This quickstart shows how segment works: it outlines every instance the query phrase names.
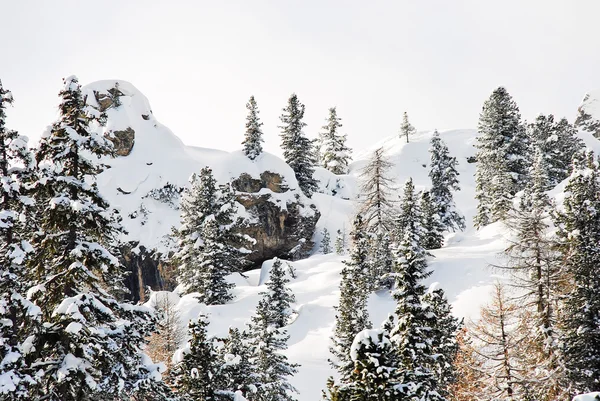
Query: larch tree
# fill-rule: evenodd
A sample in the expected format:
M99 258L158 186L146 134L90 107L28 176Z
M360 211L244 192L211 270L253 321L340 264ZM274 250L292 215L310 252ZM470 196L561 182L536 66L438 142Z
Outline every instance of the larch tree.
M406 140L406 143L409 143L409 137L415 134L416 130L414 126L413 127L409 121L407 112L403 112L403 120L400 129L400 137L404 136Z
M5 89L0 80L0 183L0 275L0 398L7 397L12 400L31 399L30 390L35 384L35 370L31 368L26 360L28 354L31 350L29 346L40 332L40 308L27 299L26 294L29 287L26 272L27 261L33 250L28 240L30 236L31 223L26 221L31 218L32 200L28 195L28 188L34 176L33 158L27 146L27 138L6 127L6 108L14 102L11 92Z
M566 195L563 203L564 211L558 213L555 224L558 228L559 248L565 269L569 277L568 295L561 310L559 324L563 331L561 339L568 380L570 384L571 394L584 393L596 390L600 385L600 332L598 328L600 324L600 300L597 295L600 290L600 277L597 273L597 268L600 262L600 180L598 162L590 151L583 159L577 162L565 188Z
M31 399L42 399L50 401L75 401L115 399L152 388L166 397L168 389L162 385L154 367L147 363L142 351L155 323L150 309L120 301L116 296L125 293L123 279L128 271L110 251L116 243L116 236L123 231L118 216L99 192L94 179L105 168L92 158L113 155L112 143L96 129L93 122L98 116L98 111L87 106L77 79L72 76L64 80L58 119L42 137L35 155L40 177L35 184L35 196L41 219L32 243L35 252L28 262L28 280L34 285L27 294L41 309L43 330L33 346L36 350L28 356L30 365L40 367L38 385Z
M483 359L475 347L466 327L462 327L457 336L458 351L453 362L455 369L456 380L449 387L450 399L458 401L472 401L478 399L483 394L484 380L483 368L484 364Z
M288 100L288 105L283 109L283 113L280 117L281 123L281 147L283 151L284 159L294 172L299 185L304 194L309 197L318 189L318 181L313 177L315 162L315 153L313 141L309 140L303 131L303 129L306 125L303 120L305 107L298 99L297 94L292 94Z
M174 354L184 343L186 332L182 324L180 312L176 307L174 300L170 299L167 293L158 293L154 302L154 307L159 314L159 318L157 328L157 332L151 335L146 351L154 362L164 362L167 367L167 372L172 366L172 359Z
M322 167L337 175L348 174L348 166L351 160L351 149L346 146L346 135L339 132L339 130L342 126L341 119L337 116L337 112L335 107L329 109L329 116L326 125L322 127L322 131L320 135L320 160Z
M475 226L480 227L487 225L496 221L505 219L510 209L510 200L516 193L524 188L528 180L528 171L530 163L529 141L522 123L518 107L504 87L498 87L484 104L479 120L478 127L476 166L476 198L478 202L478 212L474 220Z
M465 223L464 218L457 210L453 197L453 193L460 190L457 167L458 163L455 157L450 156L448 148L436 130L433 135L430 145L430 166L429 175L431 182L430 196L432 201L436 206L440 221L447 230L455 231L465 229Z
M263 133L261 128L263 124L258 116L259 112L254 96L251 96L249 101L246 105L246 109L248 110L248 114L246 118L246 129L244 141L242 141L244 153L250 160L256 159L263 151L262 147L263 137Z

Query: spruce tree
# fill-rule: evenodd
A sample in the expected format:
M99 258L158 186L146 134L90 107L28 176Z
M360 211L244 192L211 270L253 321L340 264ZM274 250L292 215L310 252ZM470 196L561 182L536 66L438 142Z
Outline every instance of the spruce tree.
M242 143L244 147L244 154L251 160L255 159L263 152L262 145L264 141L262 137L263 135L261 127L263 124L258 116L259 112L254 96L251 96L249 101L246 105L248 112L246 119L246 129L245 138Z
M284 327L288 324L293 311L291 305L295 300L295 296L287 286L289 282L289 278L287 278L285 270L280 259L275 258L269 273L269 279L266 284L268 291L261 293L269 305L269 312L271 316L269 324L279 329Z
M348 166L351 159L350 153L351 149L346 146L346 135L340 133L339 130L342 126L341 122L341 118L337 117L337 112L335 107L329 109L329 115L326 126L321 127L323 131L320 136L320 160L322 167L337 175L348 174Z
M476 198L478 202L478 213L474 220L476 226L481 227L499 220L503 220L510 209L510 203L506 200L512 198L516 193L525 187L528 179L527 174L530 163L529 142L522 124L518 107L504 87L498 87L484 104L479 120L478 129L479 134L476 145L478 151L476 157L477 161L476 170Z
M343 255L345 254L346 246L346 236L345 229L338 229L336 234L335 245L335 251L337 255Z
M323 254L328 254L332 252L331 245L331 240L328 229L327 228L323 228L322 233L322 238L320 246L320 249Z
M388 175L393 165L386 156L383 148L378 148L373 154L366 165L361 172L360 177L361 184L360 205L359 212L362 216L367 232L373 234L390 232L392 228L394 207L393 198L392 194L394 190L392 178Z
M392 233L393 240L399 243L407 232L411 232L419 246L424 246L426 232L423 226L423 214L417 194L411 177L405 183L397 215L394 221L394 229Z
M600 277L597 273L597 268L600 263L600 201L600 181L598 164L591 152L586 154L584 159L576 163L574 170L565 188L564 211L558 214L555 224L558 228L559 246L564 266L570 278L568 296L564 303L559 324L564 332L562 338L564 358L571 390L571 394L584 393L596 390L600 385L600 332L598 328L600 312L600 302L598 295L600 288Z
M284 328L279 328L272 324L273 319L267 295L262 297L257 306L255 314L251 319L249 330L249 345L252 352L251 360L256 377L254 385L258 388L252 399L259 401L294 401L293 393L298 391L288 382L288 377L296 374L298 365L290 363L287 358L282 352L286 350L289 337Z
M26 272L26 263L33 250L28 241L31 224L27 224L26 220L31 218L32 199L28 195L28 185L33 177L33 159L27 147L27 138L6 127L6 108L14 102L11 92L3 88L0 80L0 180L2 184L0 188L0 346L0 398L6 397L13 400L30 399L30 389L35 385L34 370L29 367L26 358L30 350L27 344L38 335L40 327L39 315L41 310L27 299L26 294L28 287Z
M409 137L415 134L417 132L416 131L415 127L410 124L408 117L407 112L403 112L403 120L400 129L400 137L404 136L406 139L406 143L409 143Z
M166 391L156 379L155 369L148 365L141 353L155 322L148 308L135 306L119 301L114 294L124 294L123 278L128 271L110 251L116 243L116 237L122 230L118 217L99 192L93 178L105 168L92 158L113 155L112 143L93 128L93 119L98 117L98 112L86 106L79 83L74 76L64 79L64 86L60 93L59 118L42 137L35 156L41 178L36 182L36 200L39 207L39 227L33 240L34 254L28 264L28 280L34 285L29 291L29 296L41 309L44 329L34 344L35 350L28 357L30 366L40 366L39 385L31 398L55 401L118 399L122 394L134 394L150 387Z
M443 232L445 227L440 220L440 216L438 213L438 209L431 198L430 193L431 192L425 191L421 193L419 205L422 213L422 224L424 231L423 246L427 249L438 249L443 246L444 240Z
M313 177L315 161L315 154L313 142L307 138L302 129L307 125L303 121L305 106L298 99L296 94L292 94L288 100L288 105L283 109L283 113L280 117L282 124L280 127L282 130L281 137L282 141L281 146L283 153L284 159L294 172L300 188L306 196L311 197L314 192L318 189L318 183Z
M450 156L448 148L436 130L431 140L430 155L430 168L429 175L431 182L430 198L435 205L441 222L446 229L454 231L465 229L465 223L464 218L456 209L452 193L460 190L458 177L459 173L456 169L458 163L455 157Z
M351 346L355 336L364 329L371 328L367 310L368 282L370 275L370 268L368 260L368 239L364 232L362 217L358 214L354 221L352 234L352 248L349 261L344 261L344 267L341 272L340 293L339 303L336 309L336 318L330 351L333 356L330 360L330 364L339 372L342 382L348 379L353 369L353 365L350 355Z
M185 190L181 205L181 227L173 233L178 240L178 249L174 257L174 263L179 265L179 282L184 285L187 292L198 292L200 301L209 305L226 303L233 298L229 291L232 287L226 280L226 276L232 272L241 271L245 262L240 251L236 246L237 237L231 233L236 222L234 218L236 212L235 199L228 184L218 187L210 168L206 167L201 170L199 175L194 174L191 178L191 186Z
M189 348L184 349L183 358L173 368L170 373L170 377L173 385L177 390L178 394L193 400L211 401L217 399L216 394L215 379L218 373L218 365L217 361L218 355L213 342L213 339L208 336L207 329L209 322L206 315L201 314L198 318L190 321L188 330L190 337Z
M240 390L244 396L248 397L253 391L256 378L251 361L251 350L248 346L248 336L246 332L242 332L236 328L230 328L224 345L222 349L219 353L222 360L223 367L220 373L220 390L218 395L232 401L235 401L235 393Z
M371 239L370 263L375 285L374 289L384 288L391 289L393 285L393 278L389 275L392 271L393 262L392 249L393 244L392 243L390 234L386 233L382 233L377 235L374 241Z

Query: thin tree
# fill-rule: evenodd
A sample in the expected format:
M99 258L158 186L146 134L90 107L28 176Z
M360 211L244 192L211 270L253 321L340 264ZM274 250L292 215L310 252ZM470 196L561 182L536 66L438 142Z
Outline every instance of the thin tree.
M348 174L348 166L351 160L351 149L346 146L346 135L339 132L339 130L342 126L341 119L337 116L337 112L335 107L329 109L329 116L326 125L322 127L322 131L320 135L320 160L322 167L337 175Z
M403 120L400 128L400 132L401 138L403 135L406 139L406 143L409 143L409 137L415 134L417 132L416 131L415 127L410 124L408 117L407 112L403 112Z
M249 101L246 105L248 112L246 119L246 127L245 138L242 143L244 147L244 154L251 160L256 159L263 151L262 147L263 137L263 133L261 128L263 124L258 116L259 112L254 96L251 96Z
M320 249L323 254L328 254L332 252L331 245L331 240L329 232L325 226L322 231L322 238L320 246Z
M182 324L181 315L174 301L170 299L167 293L158 293L156 298L154 307L159 314L157 332L151 335L146 351L153 361L157 361L164 362L167 368L167 374L172 365L172 359L174 354L184 343L186 332Z

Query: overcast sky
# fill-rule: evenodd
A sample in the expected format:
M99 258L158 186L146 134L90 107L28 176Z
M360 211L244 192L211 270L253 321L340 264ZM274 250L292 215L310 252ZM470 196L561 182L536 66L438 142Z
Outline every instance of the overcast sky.
M187 144L231 150L239 149L243 134L247 99L255 95L263 118L267 150L279 153L278 116L293 91L306 106L307 135L315 138L331 106L337 106L352 147L358 150L381 138L397 133L403 111L407 111L417 129L475 128L482 103L496 86L504 85L517 101L524 118L531 119L541 112L573 118L585 92L600 87L600 1L551 0L487 1L483 0L339 1L314 0L234 1L16 1L0 0L2 35L0 47L0 79L14 94L16 106L9 111L8 125L35 140L55 116L61 78L75 73L83 84L102 79L119 79L131 82L148 97L156 117Z

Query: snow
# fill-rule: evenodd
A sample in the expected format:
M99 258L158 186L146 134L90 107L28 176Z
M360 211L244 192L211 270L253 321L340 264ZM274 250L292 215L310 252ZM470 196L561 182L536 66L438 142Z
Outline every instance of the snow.
M591 393L579 395L573 398L573 401L596 401L600 400L600 392L595 392Z
M147 248L165 249L165 237L179 222L179 210L145 195L169 183L179 187L186 186L190 175L209 165L219 183L227 182L245 172L256 179L264 170L282 174L290 192L271 195L284 203L299 193L297 182L290 167L276 156L264 152L252 162L240 151L230 152L186 146L166 127L160 124L153 115L147 99L132 84L118 80L122 106L108 110L108 130L121 130L130 127L135 131L135 144L130 155L105 161L112 166L99 177L98 183L105 197L121 211L128 234L126 239L138 241ZM290 337L286 353L291 362L300 364L299 372L290 381L299 391L298 401L319 399L327 377L334 374L328 363L330 342L339 295L339 285L344 256L317 254L323 228L328 228L333 246L337 229L350 233L352 217L356 211L360 172L375 149L383 147L386 154L395 165L391 174L400 195L402 184L411 176L417 192L430 186L428 174L430 140L434 131L411 134L410 143L397 135L387 138L356 154L348 175L335 176L322 168L315 168L315 177L320 180L319 191L310 200L322 214L316 226L314 255L304 260L289 262L298 274L289 284L296 297L296 317L286 328ZM467 223L466 231L447 234L444 248L432 251L428 266L434 271L425 284L442 288L448 297L456 316L477 320L480 307L489 301L493 282L504 279L502 273L489 266L499 263L499 255L508 245L509 230L498 222L478 231L473 228L472 219L476 212L474 172L476 166L466 160L475 155L475 129L440 131L440 137L447 145L451 155L457 158L461 191L454 194L455 204ZM226 305L207 306L199 303L192 293L181 297L177 292L153 292L146 306L154 307L159 296L168 296L180 313L183 327L201 313L210 316L209 334L225 337L230 327L245 328L265 288L272 261L266 261L261 268L228 278L237 285L233 290L234 300ZM388 291L382 291L370 295L368 302L369 316L375 328L394 310L395 304ZM84 90L104 92L115 86L115 80L89 84ZM600 142L589 133L579 132L582 139L592 150L600 151ZM560 204L563 199L564 182L549 194ZM180 360L186 348L175 353L174 360ZM244 133L240 126L240 144ZM62 305L61 310L67 310L70 305ZM592 398L578 398L577 401L586 401ZM372 338L373 332L364 333Z

